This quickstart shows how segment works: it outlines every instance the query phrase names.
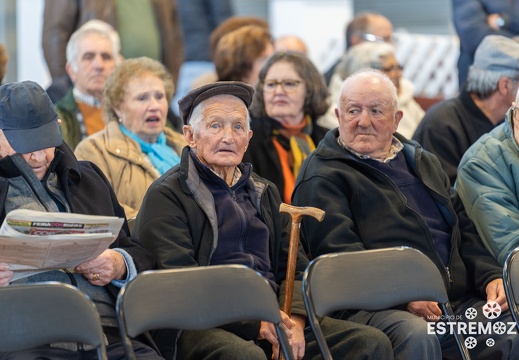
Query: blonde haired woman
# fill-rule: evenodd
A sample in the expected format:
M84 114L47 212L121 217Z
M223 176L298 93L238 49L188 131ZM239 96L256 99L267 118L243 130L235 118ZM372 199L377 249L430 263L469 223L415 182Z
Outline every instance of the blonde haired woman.
M160 62L144 57L124 60L108 78L104 92L104 113L107 124L104 130L90 136L77 145L75 152L78 159L93 161L103 171L114 189L119 201L125 209L128 218L135 216L139 209L147 189L155 179L180 162L179 154L186 143L182 135L166 127L168 106L175 90L171 76Z

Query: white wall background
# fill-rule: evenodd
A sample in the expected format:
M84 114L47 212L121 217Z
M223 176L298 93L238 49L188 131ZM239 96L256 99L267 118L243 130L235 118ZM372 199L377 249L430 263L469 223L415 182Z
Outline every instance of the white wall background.
M346 23L353 17L352 0L258 0L258 5L267 6L268 15L273 35L278 36L288 34L295 34L303 38L309 48L310 56L317 66L323 70L328 68L343 51L344 45L344 31ZM45 88L50 84L50 76L43 55L41 44L42 23L44 0L17 0L16 4L17 66L16 81L33 80ZM237 7L237 12L246 11L246 8Z
M16 3L17 8L16 15L17 19L16 23L17 45L17 81L31 80L36 82L45 88L50 84L50 76L46 64L44 60L41 41L43 10L44 0L18 0Z
M351 0L271 0L269 4L269 20L273 37L292 34L300 36L306 43L309 49L309 55L319 69L323 71L329 68L343 52L345 47L345 26L353 17L353 5Z
M431 5L427 0L392 0L391 5L377 0L232 0L237 15L250 15L268 18L273 36L292 34L300 36L307 43L310 57L321 71L327 70L344 51L344 37L345 27L356 11L365 11L367 6L373 11L379 11L389 16L397 31L421 33L424 29L431 33L452 34L450 23L449 4L447 0L439 0L442 4ZM11 38L16 38L16 48L9 48L11 59L16 65L16 71L9 72L14 66L8 64L9 81L33 80L45 88L50 84L50 77L43 55L41 40L44 0L0 0L0 20L4 19L4 24L0 24L1 36L5 37L9 30L2 27L8 27L12 17L10 10L16 14L16 33ZM442 83L447 83L447 88L430 90L417 88L417 92L430 96L440 93L448 97L456 93L457 89L449 84L455 83L455 63L443 61L442 65L446 68L447 75L442 77ZM420 79L415 79L410 65L403 74L418 84ZM454 55L445 58L457 60L457 49L448 44L451 49L446 53ZM441 78L421 74L427 86L432 78L437 79ZM431 14L422 14L419 20L415 15L425 8ZM433 11L434 6L442 7L437 12ZM419 44L424 45L424 40L420 36ZM403 56L401 51L397 51L399 57ZM13 10L15 1L17 11ZM426 40L435 41L434 37ZM452 41L447 38L447 43Z

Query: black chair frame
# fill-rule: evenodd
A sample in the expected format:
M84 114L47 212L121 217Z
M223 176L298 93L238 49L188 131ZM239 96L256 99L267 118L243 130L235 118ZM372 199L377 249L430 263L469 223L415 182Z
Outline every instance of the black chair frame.
M303 280L303 296L309 320L324 358L328 360L333 359L319 325L319 319L335 311L344 310L365 310L376 311L390 308L413 301L433 301L438 302L442 309L444 315L454 318L443 279L436 265L426 256L417 250L406 247L340 253L324 255L312 260L305 272ZM462 335L455 333L456 341L463 359L471 359L465 344Z
M121 335L128 358L132 360L136 358L130 339L150 330L169 329L192 330L204 330L240 321L257 320L274 323L285 359L293 359L291 347L282 326L281 314L275 293L266 279L256 272L244 266L236 265L211 266L145 271L124 286L119 293L116 306Z

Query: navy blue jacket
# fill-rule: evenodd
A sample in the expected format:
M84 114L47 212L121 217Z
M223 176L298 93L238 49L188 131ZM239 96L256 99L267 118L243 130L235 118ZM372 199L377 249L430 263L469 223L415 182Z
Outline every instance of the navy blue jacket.
M453 0L453 19L456 30L459 37L460 49L460 54L458 62L459 83L462 87L467 77L468 69L473 62L476 49L485 36L490 35L501 35L511 37L519 35L519 3L516 1L504 0ZM507 21L506 26L498 31L494 30L487 25L487 16L494 13L500 13Z

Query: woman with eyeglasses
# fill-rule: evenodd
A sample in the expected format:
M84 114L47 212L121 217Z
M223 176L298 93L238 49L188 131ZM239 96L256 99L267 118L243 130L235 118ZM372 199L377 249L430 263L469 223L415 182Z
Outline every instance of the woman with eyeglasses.
M327 127L335 127L338 125L335 113L335 105L339 96L341 86L343 81L350 75L359 70L366 68L374 68L382 71L388 76L397 88L399 105L399 109L403 111L403 117L400 122L398 127L397 132L407 138L411 139L425 112L421 107L414 99L414 85L408 80L403 77L403 69L396 59L395 54L394 46L388 43L382 42L364 42L351 47L348 51L345 56L337 66L329 86L332 101L332 105L323 119L319 119L319 123Z
M254 171L261 176L270 180L276 184L284 202L290 203L292 193L297 175L302 162L324 136L327 129L317 125L315 121L328 110L327 98L328 94L324 79L318 70L309 58L299 52L275 52L265 64L259 74L259 80L250 110L253 119L251 125L254 135L245 154L244 161L252 163Z

